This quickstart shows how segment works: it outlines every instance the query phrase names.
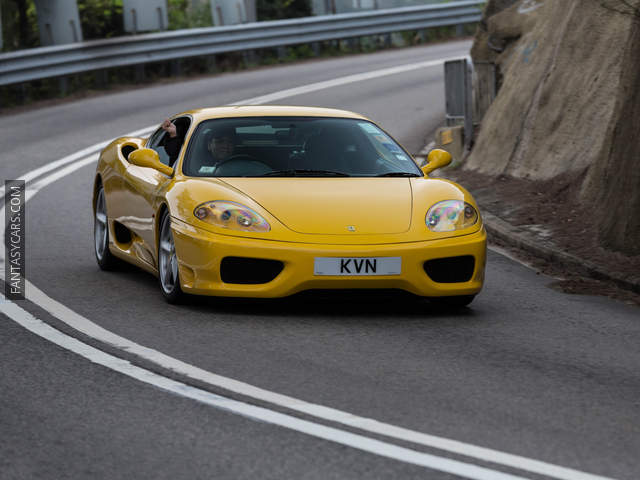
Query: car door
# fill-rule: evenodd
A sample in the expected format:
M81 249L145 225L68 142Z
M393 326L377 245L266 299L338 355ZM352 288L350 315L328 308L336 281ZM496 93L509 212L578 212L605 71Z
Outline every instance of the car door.
M163 188L171 181L170 177L154 169L129 164L123 177L127 209L127 215L122 217L120 221L133 235L131 248L134 249L131 253L135 254L139 259L154 266L156 265L155 245L156 239L154 227L154 216ZM145 147L155 150L158 154L162 163L169 164L169 156L164 148L165 133L160 127L147 141ZM185 129L185 116L171 121L179 124L183 139L191 119L186 118L187 123Z

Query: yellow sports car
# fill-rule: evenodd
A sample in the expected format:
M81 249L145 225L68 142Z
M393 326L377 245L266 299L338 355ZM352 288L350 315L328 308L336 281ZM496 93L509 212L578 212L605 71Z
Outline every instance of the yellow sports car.
M275 106L230 106L189 111L171 118L147 139L126 137L117 139L103 150L97 167L93 192L95 252L100 268L111 269L121 258L158 276L162 293L169 302L178 302L187 294L253 297L283 297L306 289L401 289L452 305L467 305L482 288L486 256L486 234L475 201L467 191L451 181L428 178L430 172L451 162L448 152L433 149L422 169L397 142L370 120L358 114L335 109Z

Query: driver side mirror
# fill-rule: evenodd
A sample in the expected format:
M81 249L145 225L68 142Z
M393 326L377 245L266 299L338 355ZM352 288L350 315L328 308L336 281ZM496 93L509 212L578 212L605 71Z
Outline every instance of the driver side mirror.
M168 176L173 176L174 169L160 162L158 153L154 150L147 148L141 148L130 153L128 157L129 162L137 166L155 169L156 170Z
M433 149L428 155L427 160L427 164L422 167L421 169L426 177L432 172L437 169L444 167L450 164L452 160L452 157L450 153L444 150L440 149Z

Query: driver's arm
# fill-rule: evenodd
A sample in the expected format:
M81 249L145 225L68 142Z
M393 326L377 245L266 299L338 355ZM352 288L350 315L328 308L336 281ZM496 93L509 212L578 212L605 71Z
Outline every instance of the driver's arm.
M170 161L170 167L176 161L181 148L183 142L181 138L177 136L173 137L166 136L164 142L164 147L166 152L169 157Z
M176 127L169 119L165 119L161 126L164 131L167 132L163 141L164 147L166 152L169 157L169 166L173 166L173 165L177 159L179 153L184 139L178 135Z

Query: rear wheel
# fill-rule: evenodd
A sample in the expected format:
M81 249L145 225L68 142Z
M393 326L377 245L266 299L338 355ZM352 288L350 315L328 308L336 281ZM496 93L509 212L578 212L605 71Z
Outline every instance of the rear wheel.
M108 221L105 196L103 187L100 185L96 196L94 220L94 249L98 265L103 270L112 270L118 265L118 259L109 251L109 234Z
M170 216L166 210L161 218L158 251L158 268L159 280L162 293L166 300L170 303L180 303L184 298L184 294L181 289L178 268L178 264L171 227Z
M476 295L462 295L460 296L433 297L429 299L437 304L445 307L460 308L468 306L474 299Z

